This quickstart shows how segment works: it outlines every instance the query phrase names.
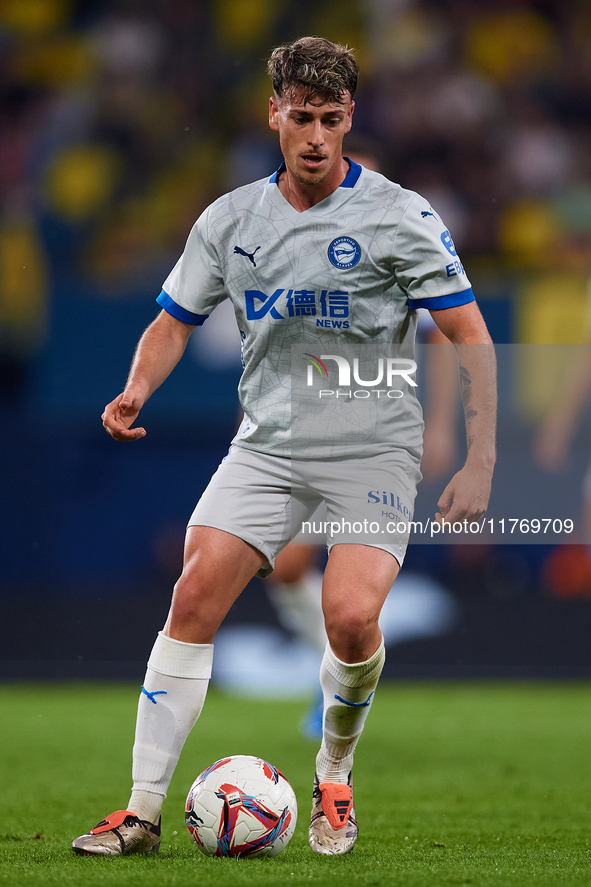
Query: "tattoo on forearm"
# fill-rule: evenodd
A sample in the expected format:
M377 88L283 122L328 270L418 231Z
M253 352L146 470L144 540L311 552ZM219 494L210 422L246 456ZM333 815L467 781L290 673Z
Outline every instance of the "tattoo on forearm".
M471 389L472 379L469 371L466 367L460 366L460 375L461 397L462 402L466 419L471 419L478 415L477 411L469 408L469 405L471 397Z
M469 371L465 366L460 366L460 380L461 398L466 422L476 417L478 413L476 410L469 407L471 396L471 389L472 379ZM470 450L475 437L467 432L467 449Z
M471 376L467 368L463 366L460 366L460 380L461 400L465 411L467 407L470 399L471 390L470 388L472 380Z

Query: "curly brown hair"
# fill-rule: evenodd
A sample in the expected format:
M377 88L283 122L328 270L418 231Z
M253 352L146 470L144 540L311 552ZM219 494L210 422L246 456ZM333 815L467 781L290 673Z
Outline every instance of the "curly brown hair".
M356 89L358 73L358 65L352 49L320 37L303 37L291 43L282 45L274 49L269 59L267 67L277 97L281 98L285 93L304 92L304 104L314 98L320 99L322 103L343 103L347 98L347 92L353 97Z

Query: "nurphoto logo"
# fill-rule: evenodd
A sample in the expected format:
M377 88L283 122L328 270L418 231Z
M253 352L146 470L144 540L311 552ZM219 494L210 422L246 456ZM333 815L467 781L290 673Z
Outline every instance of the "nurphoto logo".
M330 376L336 368L332 365L330 374L325 361L333 361L338 372L337 389L322 388L318 391L319 397L340 397L364 399L383 396L392 399L404 397L404 391L393 387L396 380L400 385L400 379L413 388L418 385L411 377L416 373L417 365L414 360L406 358L378 358L374 378L362 380L360 371L359 358L354 358L351 365L350 361L341 355L327 354L315 355L304 353L303 357L308 361L307 374L307 387L314 387L315 369L323 380L329 381ZM360 388L352 389L351 377ZM385 384L386 387L377 387Z

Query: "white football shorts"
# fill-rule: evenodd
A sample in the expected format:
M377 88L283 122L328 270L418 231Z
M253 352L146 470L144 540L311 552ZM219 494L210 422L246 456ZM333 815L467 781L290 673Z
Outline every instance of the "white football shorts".
M401 448L385 454L342 460L302 461L262 453L233 445L212 477L188 522L188 526L209 526L231 533L255 547L268 559L257 575L264 577L272 572L275 557L298 533L300 541L325 539L329 552L334 544L362 544L388 551L402 565L407 545L417 485L422 478L418 459ZM316 510L324 501L326 509Z

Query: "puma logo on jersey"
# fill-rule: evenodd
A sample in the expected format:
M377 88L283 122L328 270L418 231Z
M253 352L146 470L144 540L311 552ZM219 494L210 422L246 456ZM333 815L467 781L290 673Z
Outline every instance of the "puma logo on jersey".
M435 214L433 212L427 211L422 211L421 214L422 218L427 218L425 217L431 216L435 218Z
M238 246L234 246L234 253L241 255L248 258L252 263L255 268L256 264L254 257L256 253L261 247L259 246L255 249L253 253L249 253Z

